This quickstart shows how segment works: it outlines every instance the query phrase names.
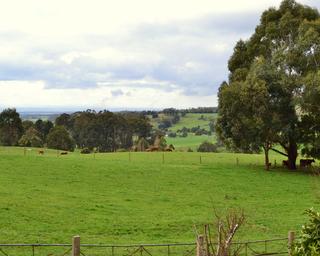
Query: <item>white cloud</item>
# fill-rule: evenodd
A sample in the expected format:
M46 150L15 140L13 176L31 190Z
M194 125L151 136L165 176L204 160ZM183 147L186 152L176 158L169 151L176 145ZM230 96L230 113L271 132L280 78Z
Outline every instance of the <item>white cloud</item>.
M163 108L172 106L176 106L182 108L202 106L212 106L212 102L216 101L216 96L210 95L204 97L196 96L184 96L180 90L164 91L160 88L142 88L138 86L122 86L121 89L114 89L114 87L102 86L86 89L73 88L69 89L46 89L44 83L40 81L33 82L21 81L11 81L9 82L0 82L0 100L2 107L35 107L39 106L50 107L57 107L61 106L66 107L93 108L97 108L102 109L107 108Z

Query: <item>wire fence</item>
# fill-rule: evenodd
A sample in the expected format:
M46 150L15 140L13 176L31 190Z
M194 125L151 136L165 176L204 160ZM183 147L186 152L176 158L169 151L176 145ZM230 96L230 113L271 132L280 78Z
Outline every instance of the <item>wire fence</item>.
M143 244L121 245L95 244L81 244L80 249L80 255L85 256L191 256L195 256L197 251L197 242L192 243L178 243L156 244ZM45 256L43 255L52 256L58 256L73 255L73 244L0 244L0 255L5 256ZM257 256L268 255L288 255L288 238L281 238L279 239L274 239L254 241L238 242L234 242L232 245L232 250L237 250L240 256L246 256L253 255Z

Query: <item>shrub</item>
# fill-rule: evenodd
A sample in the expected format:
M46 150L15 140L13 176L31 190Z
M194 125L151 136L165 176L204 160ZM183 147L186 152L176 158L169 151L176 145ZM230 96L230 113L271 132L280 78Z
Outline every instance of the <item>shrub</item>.
M41 147L43 146L43 142L38 131L34 128L32 127L31 126L21 138L20 137L19 144L20 146L31 147Z
M92 151L88 148L87 147L83 148L80 152L82 154L90 154L91 152Z
M169 132L168 135L168 137L172 137L173 138L177 136L178 135L174 132Z
M203 142L200 146L199 145L198 152L217 152L217 146L214 144L207 141Z
M172 124L170 120L163 120L158 126L158 127L160 130L164 130L172 126Z
M188 135L188 133L186 132L182 132L184 133L181 133L180 137L187 137Z
M319 235L320 229L320 213L312 209L310 209L306 211L306 213L309 217L309 223L303 225L301 232L301 235L297 242L293 244L291 256L313 256L320 255L320 239Z

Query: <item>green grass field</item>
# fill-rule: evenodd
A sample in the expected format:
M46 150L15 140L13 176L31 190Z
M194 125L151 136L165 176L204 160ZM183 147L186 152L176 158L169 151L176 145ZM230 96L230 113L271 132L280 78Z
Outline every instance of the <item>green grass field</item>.
M177 150L187 151L189 147L190 148L194 151L197 151L198 148L201 143L205 141L210 141L208 142L215 143L216 141L216 139L214 135L209 136L205 135L197 136L191 133L189 133L187 137L173 137L175 138L166 137L167 144L173 144Z
M199 126L204 129L209 130L209 125L210 119L215 119L217 114L211 114L205 113L201 114L197 113L189 113L182 117L181 117L180 121L171 128L169 129L176 132L178 129L182 129L183 127L190 128ZM201 120L200 117L203 116L203 117L208 120Z
M83 243L111 243L115 244L176 242L193 242L195 236L194 225L198 226L213 221L213 207L222 213L229 207L240 207L245 210L247 221L236 239L263 239L286 236L289 230L298 230L307 218L302 214L305 209L313 206L319 209L319 192L320 184L315 177L299 172L291 172L276 168L267 173L263 168L263 155L254 155L221 153L213 154L183 153L120 153L81 155L77 152L57 157L56 151L48 151L42 156L38 155L36 149L26 151L25 157L22 148L1 148L0 155L0 243L40 243L69 242L73 235L80 234ZM276 159L277 155L272 155L271 160L280 162L281 158ZM238 157L240 166L235 165Z
M209 130L209 124L210 120L216 118L217 114L200 113L189 113L184 116L180 118L180 121L169 128L169 131L175 132L183 127L190 128L199 126L204 129ZM178 136L173 138L167 137L166 140L168 144L173 144L178 151L187 151L190 147L193 151L197 151L197 149L202 142L207 141L214 143L216 142L215 135L207 136L208 135L197 136L190 132L187 137L180 137ZM161 119L165 117L163 114L160 114L159 117L154 119L150 118L152 126L157 128ZM200 119L202 115L205 120Z

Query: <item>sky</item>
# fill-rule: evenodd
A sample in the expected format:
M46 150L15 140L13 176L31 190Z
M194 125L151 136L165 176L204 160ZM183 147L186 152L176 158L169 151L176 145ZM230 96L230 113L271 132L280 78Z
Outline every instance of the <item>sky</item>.
M275 0L223 0L107 0L0 0L0 107L32 108L79 109L159 109L167 107L184 108L217 105L217 91L222 81L227 80L228 75L227 62L238 39L246 39L253 33L262 12L269 7L278 7L281 1ZM320 0L302 0L298 2L320 9Z

